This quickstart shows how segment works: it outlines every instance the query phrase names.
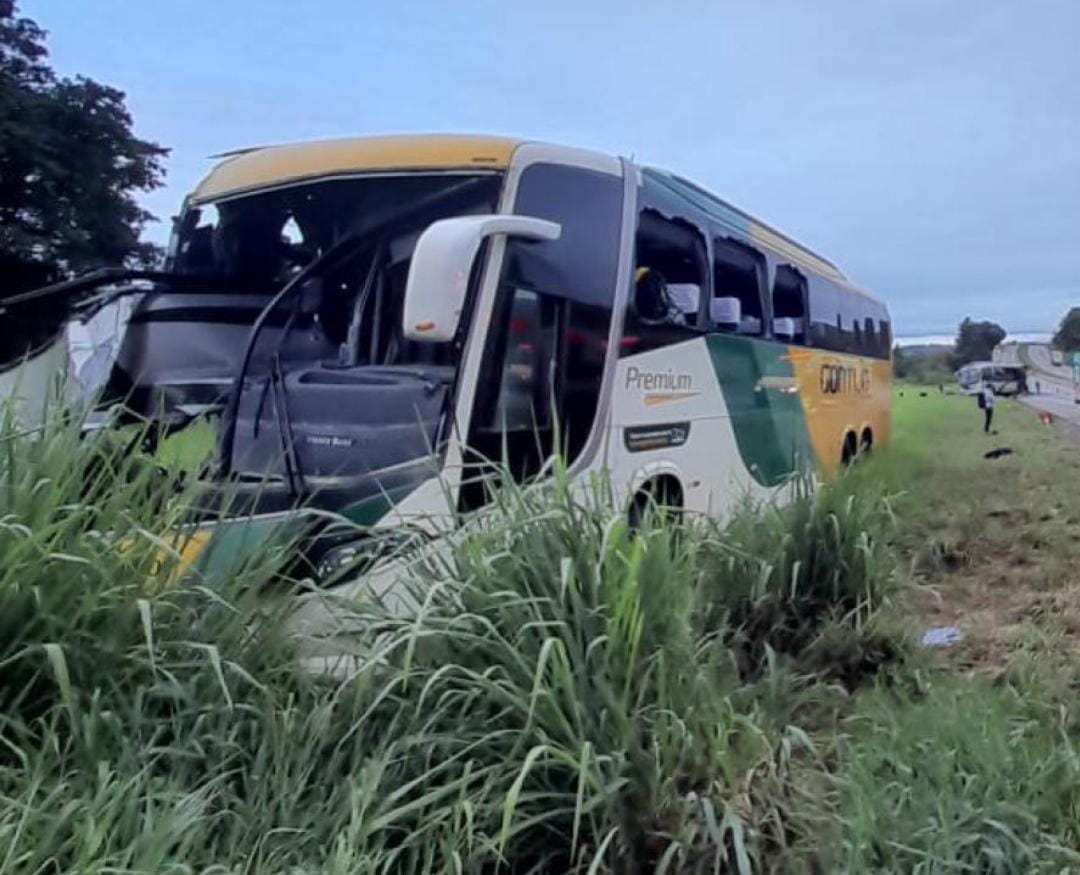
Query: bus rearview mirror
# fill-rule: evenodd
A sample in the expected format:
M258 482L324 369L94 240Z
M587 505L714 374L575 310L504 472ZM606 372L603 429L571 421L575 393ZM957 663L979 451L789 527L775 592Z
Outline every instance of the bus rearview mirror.
M445 342L454 338L459 325L473 265L483 241L489 237L501 234L534 241L559 239L562 227L557 223L525 216L494 215L450 217L433 223L419 236L414 250L406 283L402 325L404 337L409 340L424 342Z

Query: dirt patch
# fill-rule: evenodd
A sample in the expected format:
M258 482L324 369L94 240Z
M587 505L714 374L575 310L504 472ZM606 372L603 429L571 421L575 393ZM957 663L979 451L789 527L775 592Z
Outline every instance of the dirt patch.
M952 626L961 630L964 639L954 646L936 651L938 660L962 670L993 675L999 674L1014 656L1027 652L1051 650L1055 659L1080 661L1080 582L1063 589L1044 591L1039 589L1040 569L1019 551L1010 552L931 585L920 586L916 592L913 606L919 634L930 628Z

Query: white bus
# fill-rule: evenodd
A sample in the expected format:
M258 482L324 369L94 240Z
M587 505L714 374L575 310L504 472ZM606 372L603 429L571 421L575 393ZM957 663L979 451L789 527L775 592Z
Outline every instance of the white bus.
M962 367L955 374L958 385L965 394L974 394L982 389L984 385L989 385L996 395L1007 396L1014 396L1026 390L1026 370L1021 366L1012 366L1002 365L992 362L975 362Z

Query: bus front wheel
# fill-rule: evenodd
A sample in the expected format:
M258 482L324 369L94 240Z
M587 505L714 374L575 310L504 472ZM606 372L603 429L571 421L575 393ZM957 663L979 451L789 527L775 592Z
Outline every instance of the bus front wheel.
M631 531L639 529L650 513L659 513L668 521L678 524L682 519L683 491L679 480L671 474L663 474L642 485L635 494L628 511L628 521Z

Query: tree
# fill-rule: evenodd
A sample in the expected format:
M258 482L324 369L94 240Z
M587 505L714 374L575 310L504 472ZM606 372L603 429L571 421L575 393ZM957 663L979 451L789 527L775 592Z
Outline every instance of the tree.
M901 346L898 344L894 344L892 352L893 376L897 379L903 379L909 374L910 366Z
M1063 318L1058 329L1053 338L1053 346L1067 352L1080 352L1080 307L1072 307Z
M0 299L48 281L108 265L141 265L156 260L157 248L138 239L146 223L155 218L136 203L135 193L153 190L163 184L165 148L135 137L123 92L83 77L59 78L46 63L45 33L35 22L18 16L14 0L0 0Z
M1006 337L1007 331L996 323L988 321L976 322L968 317L960 324L955 345L953 365L957 368L970 362L990 360L994 348Z

